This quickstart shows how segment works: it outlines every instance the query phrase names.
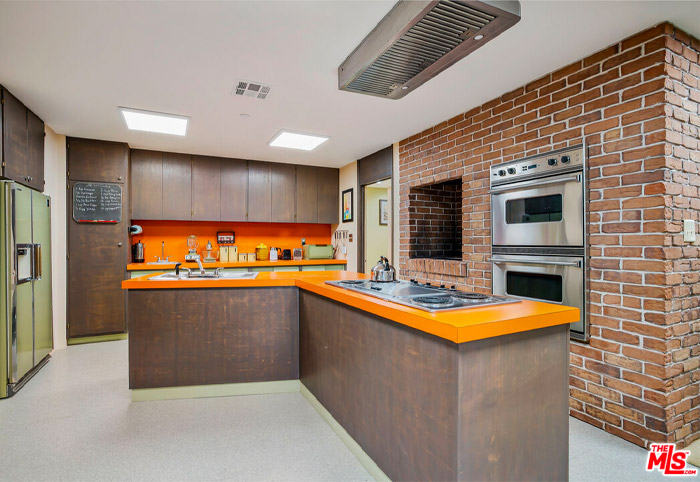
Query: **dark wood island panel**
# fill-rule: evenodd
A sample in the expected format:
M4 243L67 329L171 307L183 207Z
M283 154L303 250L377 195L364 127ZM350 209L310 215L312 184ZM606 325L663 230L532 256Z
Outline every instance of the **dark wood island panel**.
M458 344L424 333L300 289L300 379L305 386L386 474L393 480L568 480L568 324Z
M286 380L298 380L298 290L294 287L277 287L273 288L128 290L129 351L129 384L132 389Z

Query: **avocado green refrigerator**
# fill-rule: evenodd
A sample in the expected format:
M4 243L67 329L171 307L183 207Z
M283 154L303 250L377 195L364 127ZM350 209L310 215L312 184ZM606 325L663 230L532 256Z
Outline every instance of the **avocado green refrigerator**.
M50 209L51 199L46 195L11 181L0 181L0 268L0 399L12 396L33 377L36 372L48 361L53 346L52 333L52 322Z

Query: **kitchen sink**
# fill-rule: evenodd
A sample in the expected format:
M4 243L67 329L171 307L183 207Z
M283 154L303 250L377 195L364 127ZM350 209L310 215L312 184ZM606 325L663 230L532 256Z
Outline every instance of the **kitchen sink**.
M199 271L194 271L188 272L182 269L179 275L172 273L167 273L151 277L150 280L158 281L159 280L167 281L178 280L220 280L243 279L255 279L259 272L246 272L224 271L206 271L203 276Z

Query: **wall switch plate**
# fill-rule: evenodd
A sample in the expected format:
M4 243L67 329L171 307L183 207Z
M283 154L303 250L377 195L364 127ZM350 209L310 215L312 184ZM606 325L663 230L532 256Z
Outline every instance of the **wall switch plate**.
M696 242L696 229L694 220L684 220L683 226L683 230L684 242Z

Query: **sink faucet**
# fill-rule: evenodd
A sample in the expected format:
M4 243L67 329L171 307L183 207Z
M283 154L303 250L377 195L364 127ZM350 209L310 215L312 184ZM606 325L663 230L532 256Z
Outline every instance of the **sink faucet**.
M206 272L201 260L200 257L198 257L194 260L197 262L200 273L202 276L205 275Z
M164 249L165 243L163 240L162 244L162 248L161 257L155 256L153 256L157 258L157 262L162 262L166 263L169 262L169 257L166 257L164 253Z

